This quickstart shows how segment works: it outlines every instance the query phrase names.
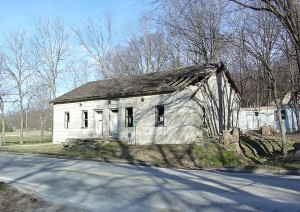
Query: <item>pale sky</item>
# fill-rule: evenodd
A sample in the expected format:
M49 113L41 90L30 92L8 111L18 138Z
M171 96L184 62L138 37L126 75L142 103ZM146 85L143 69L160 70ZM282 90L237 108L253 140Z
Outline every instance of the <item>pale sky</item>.
M0 0L0 31L8 32L11 29L22 29L29 30L33 29L33 20L40 16L47 17L59 16L64 18L67 23L71 25L80 25L89 19L97 19L102 18L104 14L108 12L112 14L115 26L119 31L125 26L131 24L133 25L138 22L139 17L145 12L146 12L150 5L145 0Z

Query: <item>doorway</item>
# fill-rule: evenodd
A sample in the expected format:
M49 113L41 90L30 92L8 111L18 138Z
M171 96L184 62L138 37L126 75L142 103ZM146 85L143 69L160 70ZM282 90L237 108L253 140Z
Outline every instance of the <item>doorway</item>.
M114 137L114 138L118 138L118 110L116 109L111 109L110 112L110 135Z
M95 128L96 136L99 137L103 136L103 114L102 110L99 110L95 111Z
M253 130L253 114L246 114L246 129L251 130Z

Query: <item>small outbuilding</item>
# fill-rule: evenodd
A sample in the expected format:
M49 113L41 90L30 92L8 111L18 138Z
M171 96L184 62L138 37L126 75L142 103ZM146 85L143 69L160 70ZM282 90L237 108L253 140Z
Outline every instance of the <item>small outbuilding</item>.
M255 131L260 130L264 126L271 126L275 131L280 132L280 128L276 105L274 103L273 105L257 107L249 107L241 108L240 121L240 126L243 131ZM286 129L286 133L292 133L297 132L298 129L297 124L296 111L293 104L291 92L287 92L280 102L282 118Z
M53 100L54 110L53 137L53 143L60 143L69 138L112 138L130 143L147 144L171 144L192 143L205 136L221 135L222 131L237 126L241 102L236 87L227 70L223 64L210 64L212 65L193 66L151 73L91 82L83 85Z

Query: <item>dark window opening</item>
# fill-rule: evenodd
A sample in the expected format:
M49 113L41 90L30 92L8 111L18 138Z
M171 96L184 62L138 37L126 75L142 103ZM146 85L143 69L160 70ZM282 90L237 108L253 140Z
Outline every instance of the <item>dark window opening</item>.
M203 126L206 127L206 112L204 107L202 107L203 115Z
M203 76L199 76L190 84L193 85L194 85L202 81L204 78Z
M255 114L255 116L259 116L259 112L256 111Z
M281 116L282 120L285 120L286 118L286 110L281 110ZM274 110L274 121L279 121L277 110Z
M65 128L69 128L70 120L70 113L69 112L65 112Z
M278 121L279 120L278 117L277 110L274 110L274 121Z
M284 121L286 118L286 110L281 110L281 116Z
M133 127L133 108L131 107L127 108L125 110L125 126L128 127Z
M87 128L88 126L88 111L82 111L82 126L83 128Z
M156 120L155 125L158 126L164 126L164 106L157 106L156 109Z

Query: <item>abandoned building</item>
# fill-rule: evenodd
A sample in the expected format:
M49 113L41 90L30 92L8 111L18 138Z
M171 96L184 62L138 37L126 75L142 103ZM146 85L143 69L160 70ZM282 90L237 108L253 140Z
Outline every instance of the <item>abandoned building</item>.
M205 136L219 135L224 130L237 126L240 107L240 99L236 87L225 66L221 65L208 65L187 67L139 75L135 75L119 78L89 82L53 100L54 110L53 143L60 143L69 138L112 138L131 143L144 144L167 144L192 143Z
M266 106L241 108L240 119L240 127L242 131L257 131L261 130L262 126L266 125L269 126L273 126L275 131L280 132L280 128L279 121L277 113L277 109L274 102L273 104ZM295 133L298 129L297 124L296 111L293 104L293 100L291 92L287 92L281 100L280 105L281 115L286 129L286 133ZM299 103L299 97L298 100Z

